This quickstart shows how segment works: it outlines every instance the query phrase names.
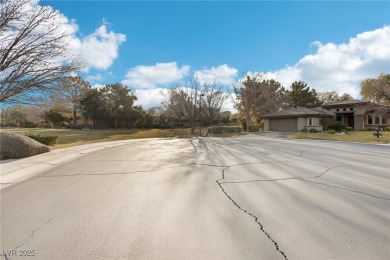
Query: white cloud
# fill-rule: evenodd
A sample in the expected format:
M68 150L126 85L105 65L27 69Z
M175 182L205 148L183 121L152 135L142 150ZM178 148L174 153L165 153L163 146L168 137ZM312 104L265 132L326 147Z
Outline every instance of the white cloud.
M74 19L69 19L63 14L56 10L57 15L53 17L51 22L47 24L43 24L40 26L51 26L55 23L58 27L55 32L59 35L68 35L62 39L69 48L69 52L67 56L72 57L79 56L86 64L85 70L89 70L91 68L101 69L105 70L111 66L113 62L118 56L118 49L121 44L126 41L126 36L120 33L116 33L107 29L108 23L103 19L102 25L99 27L92 33L84 37L79 38L76 35L79 30L79 27ZM32 10L35 8L39 8L38 0L34 0L25 5L25 10Z
M114 60L118 57L118 51L119 47L122 43L126 41L126 35L107 30L107 26L103 24L95 30L95 32L81 39L75 38L71 45L72 47L80 56L87 64L86 68L87 70L91 68L102 69L104 70L109 68L112 64Z
M229 93L228 96L229 96L227 100L224 103L221 108L221 111L229 111L233 113L233 114L238 113L238 110L233 106L235 106L235 102L237 102L237 96L233 93Z
M194 73L194 77L202 84L207 83L214 83L228 85L232 83L237 75L237 69L229 67L226 63L217 67L213 67L210 69L199 70Z
M96 89L101 89L105 87L105 84L95 83L97 84L93 84L91 87L91 88Z
M168 63L158 63L152 66L147 66L141 65L131 69L126 74L125 78L122 82L123 84L138 88L154 88L158 86L164 85L175 82L180 80L187 75L190 69L190 66L186 65L178 67L176 62L172 62Z
M340 93L350 93L355 97L359 97L360 82L369 77L376 77L381 73L388 73L390 70L390 26L385 26L381 28L359 34L349 40L349 42L338 45L331 43L323 44L319 42L312 43L318 48L315 54L306 55L296 64L277 71L264 73L266 78L273 78L281 83L286 87L290 86L292 82L299 80L305 81L310 86L321 92L334 90Z
M85 77L86 80L92 82L102 81L103 80L103 76L100 74L96 74L94 75L89 75Z
M142 105L143 109L148 109L148 108L161 106L161 102L167 101L168 93L168 89L164 88L154 88L152 89L137 89L136 88L135 93L137 97L137 102L136 100L135 105Z

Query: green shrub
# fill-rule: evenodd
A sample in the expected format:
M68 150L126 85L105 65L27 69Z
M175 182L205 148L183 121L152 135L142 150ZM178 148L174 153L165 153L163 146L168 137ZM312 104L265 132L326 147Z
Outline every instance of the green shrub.
M333 121L335 122L331 122L328 126L328 130L330 129L332 130L336 130L334 131L339 132L346 129L347 126L338 121Z
M241 125L243 130L246 131L246 120L244 119L242 120L241 121Z
M27 128L36 128L39 126L37 124L30 122L26 122L22 124L22 127Z
M301 132L306 132L304 133L308 132L308 129L307 128L304 128L299 131Z
M48 146L53 145L57 142L58 136L52 135L42 135L26 134L26 136Z
M380 131L390 131L390 126L384 125L379 125L378 128L383 129ZM370 131L375 131L376 128L369 128L373 130Z
M89 128L87 129L92 129L92 125L86 124L68 124L67 123L66 128L73 129L84 129Z
M207 128L207 132L211 134L221 134L223 131L223 127L219 126L215 126Z
M260 129L260 125L258 124L254 124L256 125L250 125L249 128L249 132L258 132Z
M207 129L207 132L211 134L215 134L230 133L240 133L242 131L241 127L237 126L212 126Z
M317 133L318 131L319 130L313 128L308 131L311 133Z
M259 124L250 124L249 128L249 132L258 132L260 129L261 125ZM246 130L246 120L242 120L241 123L242 128L245 132Z
M172 129L173 127L174 129L177 128L185 128L185 124L181 123L175 123L172 125Z
M329 129L328 132L328 134L334 134L338 131L332 130L334 129Z

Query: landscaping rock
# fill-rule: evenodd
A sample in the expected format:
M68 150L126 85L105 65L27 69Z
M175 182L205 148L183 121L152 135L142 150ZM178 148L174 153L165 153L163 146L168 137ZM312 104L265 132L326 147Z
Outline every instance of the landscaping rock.
M51 151L49 147L38 142L26 136L12 133L6 133L2 132L0 135L0 160L8 159L12 159L23 158L43 153Z

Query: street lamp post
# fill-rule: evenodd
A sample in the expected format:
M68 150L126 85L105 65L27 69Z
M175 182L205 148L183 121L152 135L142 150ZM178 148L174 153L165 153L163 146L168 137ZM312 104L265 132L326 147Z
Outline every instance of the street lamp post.
M202 136L201 130L202 124L202 97L206 94L201 93L203 94L200 94L200 136Z

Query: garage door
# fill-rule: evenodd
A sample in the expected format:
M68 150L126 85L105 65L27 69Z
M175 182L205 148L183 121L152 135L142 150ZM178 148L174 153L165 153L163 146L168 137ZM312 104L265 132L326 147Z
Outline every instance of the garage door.
M269 119L269 125L270 131L292 132L297 130L297 119Z

